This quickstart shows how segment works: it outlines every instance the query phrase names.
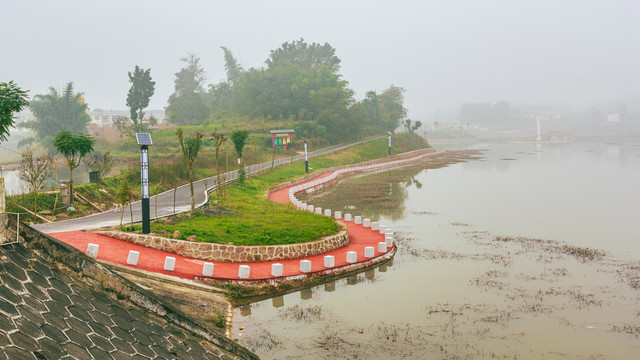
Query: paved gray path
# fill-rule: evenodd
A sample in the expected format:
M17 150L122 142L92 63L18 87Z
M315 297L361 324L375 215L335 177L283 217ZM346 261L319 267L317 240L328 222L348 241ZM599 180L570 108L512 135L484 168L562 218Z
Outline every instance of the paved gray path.
M79 230L85 230L120 225L121 209L111 210L83 217L63 221L33 225L32 227L42 232L46 233ZM151 219L166 217L174 214L174 190L170 190L150 198L150 205ZM217 180L215 174L213 176L194 182L194 192L196 207L200 207L208 202L208 192L217 187ZM189 184L185 184L177 188L175 195L175 213L189 212L191 202ZM378 139L384 136L375 136L333 146L308 153L310 159L317 156L341 150L362 143ZM249 176L270 168L272 163L268 161L263 163L245 167L246 173ZM141 222L141 201L132 204L133 222ZM297 161L304 160L304 155L298 155L291 158L277 159L274 166L286 164ZM225 173L228 182L237 180L238 170ZM127 224L131 222L130 208L125 206L123 223ZM156 196L157 198L157 217L156 214ZM150 179L151 184L154 179Z

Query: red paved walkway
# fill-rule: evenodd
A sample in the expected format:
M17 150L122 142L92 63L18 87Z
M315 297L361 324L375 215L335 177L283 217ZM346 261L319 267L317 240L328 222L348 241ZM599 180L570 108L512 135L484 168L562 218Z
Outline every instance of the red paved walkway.
M204 261L149 248L98 234L79 231L66 232L51 233L48 234L84 252L90 243L99 244L98 259L112 262L135 268L179 277L192 280L195 276L202 277L202 272ZM375 257L382 256L378 251L377 243L385 241L384 236L378 232L351 222L340 221L346 225L350 240L350 244L345 247L320 255L292 260L283 260L267 262L241 263L214 262L213 278L237 280L248 280L238 278L238 270L240 265L249 265L251 269L249 280L272 279L271 272L271 266L274 262L283 264L283 277L303 274L299 270L300 260L306 259L312 261L311 273L327 270L324 266L324 255L331 255L335 257L335 269L347 265L353 265L346 262L346 252L351 251L356 251L358 262L371 261L364 257L364 249L369 246L374 247ZM270 194L270 199L277 202L288 203L288 195L289 187ZM140 254L137 266L126 265L126 261L130 250L138 251ZM176 257L175 271L164 271L164 262L166 256ZM331 175L331 172L312 179L314 180Z

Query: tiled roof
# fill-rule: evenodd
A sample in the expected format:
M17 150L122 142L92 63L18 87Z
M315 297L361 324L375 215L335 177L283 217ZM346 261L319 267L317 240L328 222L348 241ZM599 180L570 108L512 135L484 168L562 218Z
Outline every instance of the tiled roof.
M165 316L161 316L135 303L125 296L104 288L96 281L80 275L64 263L52 263L36 253L43 249L32 249L27 242L0 245L0 360L33 359L236 359L248 357L234 355L221 349L212 341L198 335ZM87 260L83 254L76 254L79 260ZM110 273L105 275L111 277L119 275Z

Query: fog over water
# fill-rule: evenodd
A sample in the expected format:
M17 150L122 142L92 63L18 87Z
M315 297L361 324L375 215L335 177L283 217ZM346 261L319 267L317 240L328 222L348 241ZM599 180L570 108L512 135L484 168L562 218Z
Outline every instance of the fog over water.
M360 99L369 90L381 91L391 84L407 88L406 105L412 118L420 120L431 114L457 110L461 102L559 102L581 107L618 98L640 90L640 48L634 45L635 35L640 34L640 3L633 1L392 1L269 1L54 1L5 1L0 15L5 31L0 43L5 55L0 58L0 77L3 81L14 80L33 95L45 93L49 86L62 87L69 81L74 81L76 89L85 93L91 109L124 109L128 84L127 73L137 65L150 69L157 84L149 109L162 109L173 90L174 74L182 67L179 59L190 53L200 56L210 84L225 79L223 54L219 46L229 47L245 68L263 66L269 52L285 42L303 38L309 42L330 43L341 60L341 72Z

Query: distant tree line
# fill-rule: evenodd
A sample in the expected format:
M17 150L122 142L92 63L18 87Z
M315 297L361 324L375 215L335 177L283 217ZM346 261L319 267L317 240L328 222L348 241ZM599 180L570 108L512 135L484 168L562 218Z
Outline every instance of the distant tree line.
M206 120L232 116L294 121L297 125L296 131L303 136L327 137L332 142L393 130L403 123L407 112L404 106L404 88L392 86L380 93L369 90L362 101L357 101L352 90L339 72L341 60L335 55L335 49L328 44L308 43L301 39L290 43L286 42L279 48L272 51L263 68L244 69L228 48L223 47L227 80L216 84L205 85L206 77L199 58L193 54L181 59L185 65L175 76L175 89L168 101L166 112L169 121L182 125L200 124Z

